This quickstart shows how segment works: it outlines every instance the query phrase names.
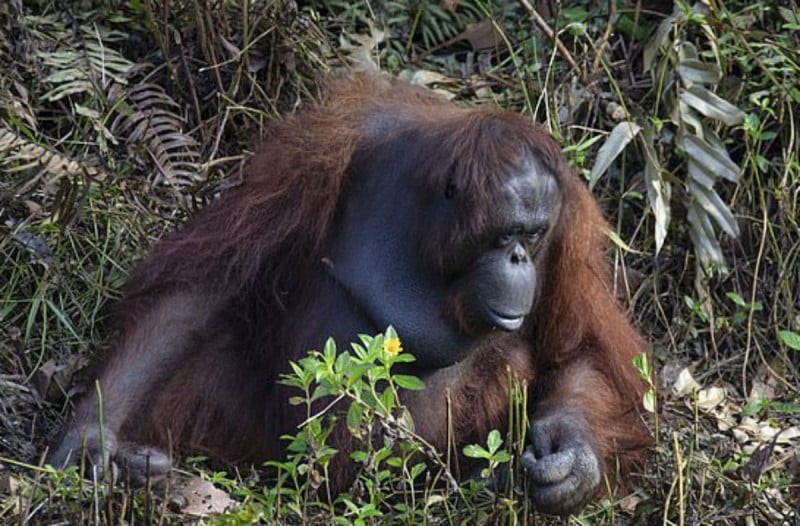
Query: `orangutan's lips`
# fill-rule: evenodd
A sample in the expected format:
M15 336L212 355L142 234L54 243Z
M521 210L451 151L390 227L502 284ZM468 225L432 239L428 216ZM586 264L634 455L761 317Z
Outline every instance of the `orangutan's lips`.
M489 315L492 322L498 328L508 331L515 331L521 327L523 323L525 315L523 314L513 314L501 313L488 306Z

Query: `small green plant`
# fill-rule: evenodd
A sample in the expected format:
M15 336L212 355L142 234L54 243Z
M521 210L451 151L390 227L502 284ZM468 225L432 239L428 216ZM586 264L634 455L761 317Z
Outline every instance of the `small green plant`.
M633 364L642 378L647 383L648 388L644 395L642 403L644 408L649 412L654 413L656 412L657 404L657 400L655 388L653 381L653 369L646 353L641 353L633 359Z
M726 296L737 306L747 311L751 310L755 312L759 312L763 310L763 303L759 301L747 302L740 294L731 291L726 293ZM740 315L743 313L739 313ZM739 321L738 319L735 321Z
M432 445L415 433L413 419L401 399L400 390L422 390L425 384L415 376L391 372L394 365L413 362L416 358L404 351L395 330L390 326L385 333L373 337L362 334L349 350L339 351L334 341L329 339L321 352L312 350L304 359L291 363L292 373L282 376L281 383L299 390L303 394L289 398L290 404L305 407L305 418L296 434L283 437L288 443L288 460L268 463L279 471L278 484L271 490L275 500L280 494L291 502L290 509L306 520L310 502L314 502L336 523L364 524L390 510L394 513L418 513L427 486L443 481L446 493L459 488L449 468ZM350 491L333 496L333 482L328 473L333 461L351 463L356 476ZM347 457L336 457L340 452L331 445L340 443L342 433L349 435L355 447ZM335 432L338 441L330 440ZM424 474L426 484L420 484Z
M476 444L466 446L463 451L465 455L470 458L482 459L487 462L487 466L481 470L481 476L485 478L489 478L493 476L496 469L499 465L507 463L512 459L511 454L507 451L501 448L503 441L498 430L492 430L489 434L487 438L486 448Z
M416 432L411 414L403 404L403 390L421 390L426 386L418 377L392 371L396 365L414 362L415 358L403 349L395 330L391 327L375 337L363 335L347 350L340 350L330 338L321 351L312 351L304 358L290 364L292 372L283 376L280 383L298 389L300 394L289 399L290 404L304 407L304 419L295 434L282 437L288 442L286 459L266 464L277 471L276 482L259 497L259 509L274 509L277 517L314 521L323 520L337 524L369 524L389 516L395 521L413 523L422 522L435 507L448 514L453 506L477 518L487 513L485 508L499 501L474 498L486 490L486 482L497 478L498 468L509 464L507 482L513 480L510 449L516 444L521 453L525 432L516 431L504 441L499 430L490 431L485 445L468 445L463 452L466 457L486 460L480 478L461 485L452 473L449 456L438 451ZM351 465L355 480L346 492L330 476L333 462ZM524 393L512 382L512 399L525 403ZM515 514L516 499L504 499L508 513ZM521 421L513 429L525 427L528 423L517 415L511 419ZM344 443L349 444L347 455L336 449Z

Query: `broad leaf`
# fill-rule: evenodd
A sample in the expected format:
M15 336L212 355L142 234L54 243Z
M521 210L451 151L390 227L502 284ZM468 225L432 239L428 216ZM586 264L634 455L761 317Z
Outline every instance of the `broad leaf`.
M702 86L694 85L683 89L680 94L680 99L687 104L706 116L723 122L729 126L734 126L740 124L743 120L745 116L744 112L735 106Z
M690 226L689 233L698 256L705 266L713 262L724 266L724 258L712 225L706 213L699 206L696 202L690 201L688 207L687 216L687 220Z
M414 376L398 374L393 376L395 383L400 387L404 389L411 390L422 390L425 388L425 384L418 378Z
M619 123L614 127L605 143L600 148L596 160L591 172L589 183L590 190L596 183L602 175L630 141L638 134L641 129L636 123L628 121L624 121Z
M687 59L678 64L677 69L679 74L683 80L692 83L706 84L715 85L722 78L722 73L716 64L691 59Z
M689 157L708 173L722 177L732 182L738 182L740 169L729 157L727 151L723 148L714 145L708 141L699 137L691 135L687 135L680 141L681 146Z
M733 237L738 237L739 233L739 229L738 224L735 219L729 208L714 190L703 187L690 181L687 185L687 189L692 198L703 208L727 234Z
M352 403L347 413L346 420L348 429L354 434L358 435L357 434L359 431L362 423L363 413L363 408L356 403Z
M643 54L643 68L644 72L649 71L652 67L655 58L667 44L670 33L677 21L683 19L683 14L677 11L662 21L657 28L653 37L646 45Z
M703 169L701 165L696 162L691 158L689 158L687 167L690 180L691 180L702 186L711 189L716 179L716 174L710 173Z
M792 331L784 330L778 332L779 339L788 347L794 350L800 351L800 334Z
M659 253L666 236L671 217L670 201L671 193L670 184L661 178L661 167L655 149L652 144L652 138L648 137L645 141L645 181L649 202L655 218L655 231L656 253Z

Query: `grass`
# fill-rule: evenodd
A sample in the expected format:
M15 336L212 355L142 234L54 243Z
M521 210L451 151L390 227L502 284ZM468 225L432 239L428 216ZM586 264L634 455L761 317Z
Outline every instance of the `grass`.
M235 182L262 125L315 93L314 75L341 65L348 56L368 56L395 74L404 69L439 74L437 87L468 105L492 103L533 117L560 140L576 171L587 178L609 133L620 119L636 122L645 131L621 151L593 189L617 232L611 256L620 296L653 345L659 411L653 460L631 494L605 499L563 522L531 514L524 497L507 491L490 492L473 482L450 492L392 479L409 490L398 496L361 487L336 505L307 491L300 479L276 486L261 470L219 473L201 459L184 459L172 484L199 476L223 492L210 499L221 507L236 501L236 510L198 520L207 523L241 524L276 521L593 524L798 524L800 493L800 351L795 339L800 331L800 89L800 21L778 1L713 3L711 11L678 5L686 17L670 29L655 75L643 72L642 55L659 24L673 13L637 10L637 2L618 2L611 18L604 5L578 1L559 15L531 2L565 46L561 51L537 27L524 3L464 2L454 13L411 2L394 2L381 12L359 3L328 1L293 10L268 3L226 2L219 10L202 3L146 1L111 7L107 3L3 5L0 11L0 137L0 519L3 524L57 524L177 523L197 520L175 487L133 489L41 467L43 451L85 385L87 363L101 351L109 335L108 313L134 263L154 241ZM742 231L736 240L713 229L725 266L703 264L692 236L687 158L675 137L698 129L675 121L677 50L693 45L699 61L717 66L722 75L713 90L745 113L742 123L731 127L701 115L703 132L717 134L726 153L740 169L738 183L719 181L713 186ZM657 182L669 183L671 219L660 251L646 171L650 146L660 166ZM479 51L451 40L494 13L495 47ZM136 141L127 122L149 123L160 115L167 130ZM75 75L58 76L66 51ZM191 162L196 178L181 177L181 162ZM100 49L108 52L106 63L85 59ZM400 459L400 472L412 473L414 463ZM188 139L177 146L168 141L177 134ZM489 458L501 450L481 444ZM300 464L281 466L284 477Z

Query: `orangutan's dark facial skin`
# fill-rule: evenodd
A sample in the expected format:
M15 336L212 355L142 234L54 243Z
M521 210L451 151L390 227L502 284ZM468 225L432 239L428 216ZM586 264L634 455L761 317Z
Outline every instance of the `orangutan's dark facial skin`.
M438 199L419 199L410 178L403 175L412 159L398 159L387 167L385 157L364 160L356 167L368 176L358 180L350 190L331 249L330 274L347 293L371 324L373 332L391 324L403 335L404 346L417 357L416 366L423 368L439 368L457 363L470 354L479 338L494 330L517 331L533 307L537 284L537 260L545 239L560 210L560 197L555 178L534 158L521 163L523 168L509 175L494 200L485 229L468 237L471 249L452 247L452 252L469 254L468 261L460 262L458 274L445 274L421 254L419 240L424 231L427 217L434 217L433 209L458 207L458 202L443 195ZM474 330L467 334L460 330L455 321L442 316L442 307L454 293L461 297ZM454 217L455 211L437 216Z

